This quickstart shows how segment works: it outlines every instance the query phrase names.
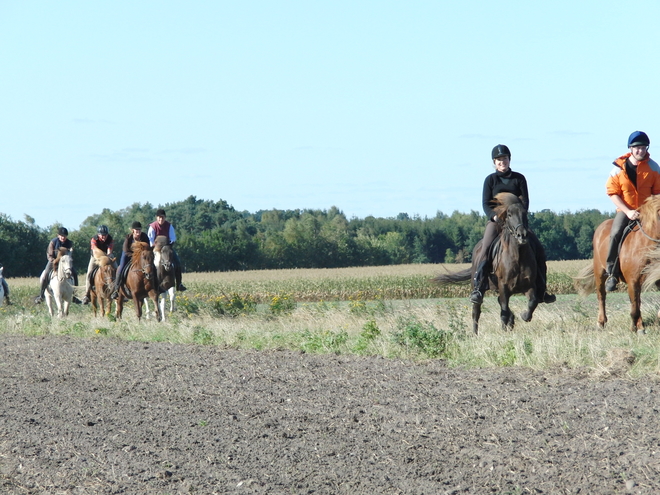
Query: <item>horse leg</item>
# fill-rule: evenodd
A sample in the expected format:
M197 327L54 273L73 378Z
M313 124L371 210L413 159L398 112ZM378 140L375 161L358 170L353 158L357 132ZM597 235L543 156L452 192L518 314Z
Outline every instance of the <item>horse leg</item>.
M169 289L170 303L170 313L173 313L175 309L175 298L176 296L174 287L173 287Z
M535 288L530 288L526 293L528 301L528 307L521 315L521 319L526 322L530 322L532 320L533 314L535 310L539 303L535 292Z
M124 302L123 294L120 292L116 300L116 316L117 320L120 320L122 316L123 308L123 300Z
M500 306L501 310L500 314L502 325L502 330L512 330L514 326L515 318L509 307L510 294L507 288L500 287L499 295L498 299Z
M143 303L142 299L137 297L134 292L133 300L134 302L136 315L138 319L138 321L141 321L142 313L142 307Z
M632 322L631 327L631 331L638 334L646 334L641 313L641 286L639 282L628 284L628 292L631 305L631 313L630 311Z
M163 322L165 319L165 309L166 301L168 294L169 291L166 292L158 295L159 310Z
M594 266L594 276L596 292L598 300L599 311L598 314L598 327L603 330L607 322L606 309L606 289L605 291L606 273L602 268Z
M474 335L478 335L478 324L481 312L481 304L473 303L472 309L473 331Z

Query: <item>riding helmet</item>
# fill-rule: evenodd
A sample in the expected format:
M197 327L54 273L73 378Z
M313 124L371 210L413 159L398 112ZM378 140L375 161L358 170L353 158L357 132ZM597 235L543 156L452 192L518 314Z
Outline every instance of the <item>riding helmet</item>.
M64 227L60 227L58 230L58 235L64 236L68 236L68 230Z
M498 145L494 147L491 154L493 160L500 157L507 156L511 159L511 153L509 149L506 145L498 144Z
M142 224L138 221L134 221L131 226L131 229L142 229Z
M165 210L163 209L158 209L156 213L156 217L157 216L165 217L166 215Z
M649 138L645 132L639 131L635 131L629 136L628 141L628 148L635 146L649 146L650 142Z
M100 235L107 235L109 234L109 230L107 226L103 225L102 225L98 227L97 232Z

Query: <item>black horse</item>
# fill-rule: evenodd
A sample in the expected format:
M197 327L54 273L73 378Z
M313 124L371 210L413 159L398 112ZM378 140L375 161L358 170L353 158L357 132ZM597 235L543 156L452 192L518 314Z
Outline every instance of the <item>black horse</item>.
M521 316L524 321L529 322L539 302L536 292L536 279L539 271L535 254L528 238L529 232L527 210L517 196L509 193L500 193L494 199L496 213L501 233L497 241L493 243L491 256L492 260L492 269L489 277L490 289L498 291L501 311L502 328L510 330L514 327L515 318L509 307L509 300L512 294L526 294L528 301L528 306ZM478 267L474 266L455 273L441 274L433 280L441 285L461 283L471 280ZM481 304L474 303L472 313L474 334L478 334L478 323L481 313ZM481 248L480 240L473 250L472 260L477 259Z

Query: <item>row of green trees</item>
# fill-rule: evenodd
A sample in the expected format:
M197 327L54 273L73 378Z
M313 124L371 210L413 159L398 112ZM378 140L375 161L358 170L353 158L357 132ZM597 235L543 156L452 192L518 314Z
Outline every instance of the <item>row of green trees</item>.
M176 247L186 271L216 271L289 268L324 268L412 263L448 263L469 261L473 247L483 234L486 218L477 212L445 214L439 211L433 218L411 217L403 212L395 218L348 218L336 206L326 210L270 210L253 213L236 210L224 201L200 200L191 195L185 200L163 206L178 235ZM545 247L549 260L591 258L591 237L597 225L613 215L595 210L558 213L546 210L530 214L530 225ZM31 222L16 222L0 214L0 261L7 266L6 276L36 276L43 269L47 244L55 234L59 224L42 230ZM69 228L71 238L81 255L74 256L78 271L86 270L89 242L99 224L106 224L116 240L115 251L119 255L124 236L129 233L132 221L139 220L146 230L148 224L154 221L157 208L148 203L137 203L118 211L105 210L87 218L77 231Z

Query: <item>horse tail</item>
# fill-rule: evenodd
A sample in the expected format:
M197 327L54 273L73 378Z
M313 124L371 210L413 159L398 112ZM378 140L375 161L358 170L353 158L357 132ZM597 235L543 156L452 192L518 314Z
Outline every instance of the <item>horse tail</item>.
M648 252L647 258L649 262L643 269L642 273L645 277L642 287L642 291L647 291L657 286L657 282L660 281L660 247L656 247Z
M594 292L596 287L595 284L595 277L593 264L591 263L580 271L577 276L573 277L573 282L574 286L580 295L585 296Z
M431 279L431 281L441 285L454 284L458 284L467 282L471 280L473 276L472 269L471 267L460 271L452 273L441 274Z

